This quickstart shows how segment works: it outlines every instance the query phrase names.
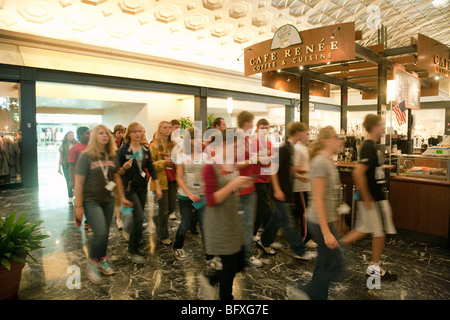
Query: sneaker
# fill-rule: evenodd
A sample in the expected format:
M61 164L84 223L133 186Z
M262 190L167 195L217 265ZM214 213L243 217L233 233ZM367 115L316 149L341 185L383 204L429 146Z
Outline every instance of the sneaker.
M100 268L99 263L90 259L88 260L87 269L87 275L88 279L92 281L93 283L98 285L101 284L102 280L101 275L99 268Z
M254 235L253 238L253 242L258 242L260 240L260 236L258 235Z
M210 268L214 270L219 271L223 269L223 266L220 257L216 256L211 259L206 261L206 264L207 268Z
M199 294L202 300L219 300L219 288L216 284L216 286L212 286L208 278L202 273L198 275L199 287Z
M101 272L105 275L110 276L115 274L114 270L112 269L107 260L106 257L103 257L100 261L100 268Z
M117 227L118 230L122 230L123 228L123 223L121 219L116 219L116 223Z
M292 286L288 287L287 286L286 292L287 290L287 299L290 300L310 300L309 296L303 291L299 289Z
M276 251L269 246L269 247L262 246L264 245L262 244L261 240L258 240L256 243L258 247L262 249L265 253L271 255L275 255L276 253Z
M160 241L162 243L160 244L167 245L171 245L172 243L172 241L168 238L165 239Z
M304 261L308 261L312 260L318 256L317 252L307 251L302 255L301 256L297 255L294 256L295 258L296 259Z
M214 270L219 271L223 269L223 266L220 257L216 256L215 257L211 259L206 261L207 267L208 269L208 267Z
M270 246L271 248L276 249L282 249L284 247L283 244L282 244L279 242L273 242Z
M305 244L306 248L310 249L314 249L318 248L318 244L313 241L314 240L310 240Z
M177 213L173 212L169 215L169 219L172 220L176 220L177 216L176 218L176 214Z
M86 231L91 231L92 229L85 221L84 228Z
M263 265L262 261L253 256L248 259L247 258L247 263L253 266L257 267L261 267Z
M131 253L129 257L132 262L138 264L144 264L148 261L143 256L135 253Z
M366 276L372 276L379 277L381 274L381 280L390 281L396 281L397 279L397 274L393 273L386 269L381 265L372 264L370 265L369 265L366 271Z
M182 249L173 249L174 256L179 260L185 260L187 259L186 254L184 250L184 249L180 248Z

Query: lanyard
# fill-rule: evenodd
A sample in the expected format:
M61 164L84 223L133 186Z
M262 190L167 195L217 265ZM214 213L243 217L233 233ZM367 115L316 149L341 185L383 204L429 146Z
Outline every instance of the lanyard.
M141 145L140 151L136 151L137 155L136 157L136 161L140 171L141 172L143 171L142 168L143 161L144 155L143 149Z
M102 171L105 179L108 183L109 180L108 176L109 166L107 164L104 166L103 167L103 162L99 159L98 161L100 165ZM108 161L109 159L108 155L105 152L105 160Z

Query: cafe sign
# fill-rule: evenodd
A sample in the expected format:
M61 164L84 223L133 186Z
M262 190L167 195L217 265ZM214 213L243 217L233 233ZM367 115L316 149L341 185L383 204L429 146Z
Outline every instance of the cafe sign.
M443 44L433 39L419 33L417 44L417 67L426 70L431 71L444 76L450 77L450 48Z
M291 25L285 25L279 28L275 33L273 38L253 45L244 49L245 76L281 69L304 66L322 64L330 62L353 60L355 59L355 26L354 22L350 22L342 24L327 26L303 31L299 32L295 26Z

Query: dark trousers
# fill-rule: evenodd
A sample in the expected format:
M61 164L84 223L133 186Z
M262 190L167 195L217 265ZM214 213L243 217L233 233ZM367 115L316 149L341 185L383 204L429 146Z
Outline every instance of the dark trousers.
M254 230L253 234L256 235L260 227L265 229L270 219L273 210L271 202L269 198L269 191L271 184L269 183L255 183L255 187L257 196L257 206L256 217L254 225Z
M307 288L306 292L311 300L326 300L328 297L328 288L330 283L337 280L343 274L344 266L343 258L339 248L333 249L328 248L325 244L323 235L319 224L309 223L308 228L312 234L312 238L318 245L318 255L315 266L311 282ZM332 234L337 238L334 223L329 223L329 227Z
M234 279L237 273L243 270L245 265L244 252L244 248L239 252L232 255L221 255L223 269L220 275L220 289L219 287L220 300L233 300L234 296L232 295L232 291Z
M74 189L73 191L73 189L69 187L69 183L70 179L69 174L69 163L64 163L66 164L62 164L62 168L63 172L66 182L67 187L68 195L69 198L73 198Z
M168 211L169 215L174 212L176 208L177 196L177 188L176 181L168 181Z
M143 229L144 216L144 212L147 196L147 192L146 188L142 188L137 190L126 191L125 194L126 199L134 203L132 214L133 216L129 241L128 250L129 252L134 254L138 252L139 245L142 237Z

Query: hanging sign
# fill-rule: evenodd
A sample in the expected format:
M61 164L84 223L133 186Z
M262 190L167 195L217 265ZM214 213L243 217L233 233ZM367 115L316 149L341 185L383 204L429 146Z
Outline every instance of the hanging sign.
M396 98L397 104L405 100L405 105L407 109L420 109L420 98L421 90L420 79L414 72L413 74L405 71L403 65L396 65L394 68L394 78L396 82Z
M431 71L446 77L450 77L450 48L443 44L433 39L419 33L417 44L417 67L426 70Z
M273 38L253 45L244 49L245 76L281 69L320 64L331 62L351 60L355 60L355 26L354 22L350 22L342 24L327 26L303 31L299 32L294 25L285 25L279 28L275 33Z

